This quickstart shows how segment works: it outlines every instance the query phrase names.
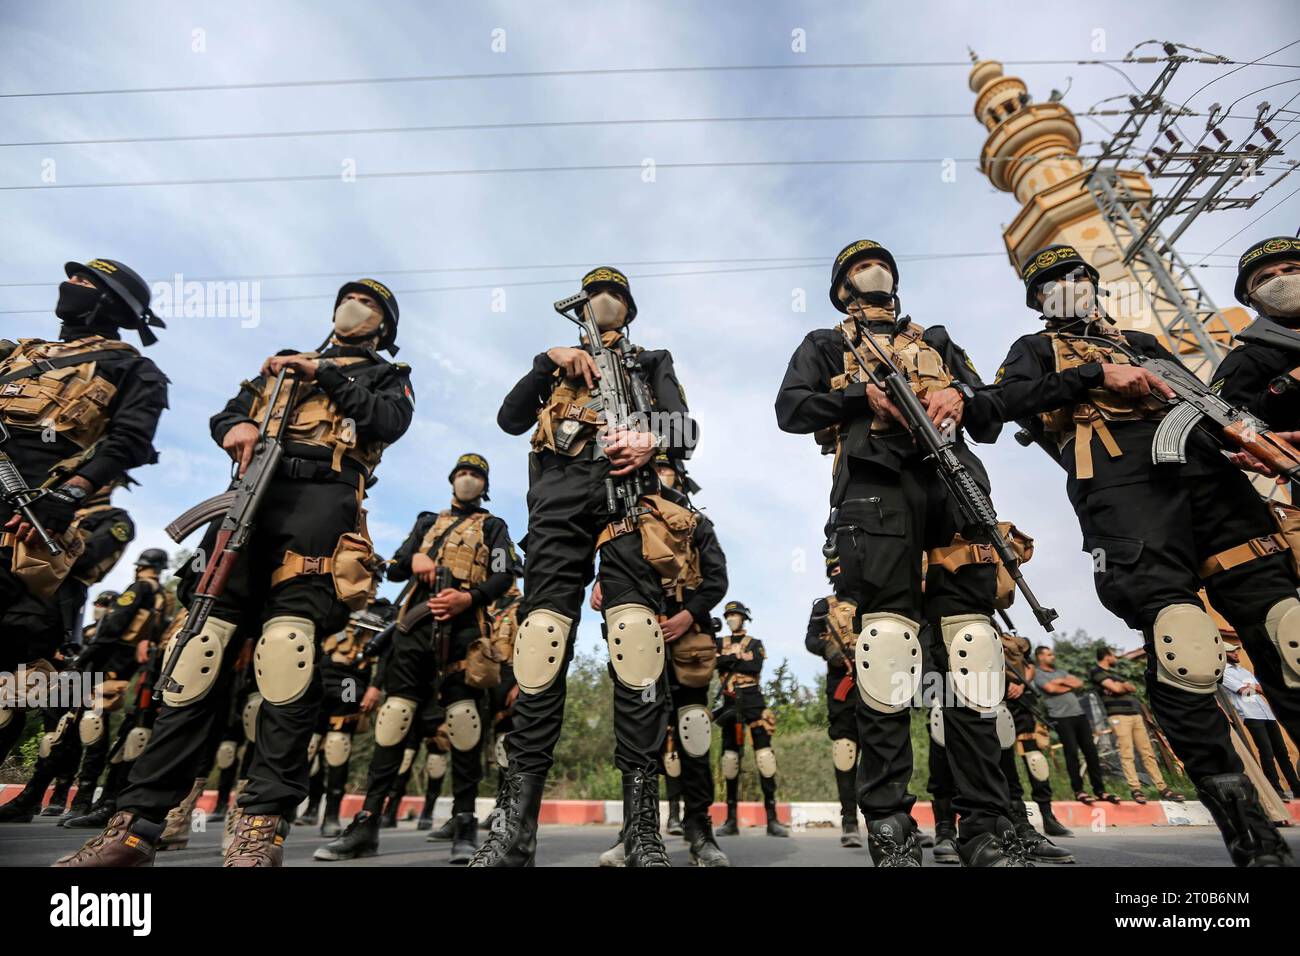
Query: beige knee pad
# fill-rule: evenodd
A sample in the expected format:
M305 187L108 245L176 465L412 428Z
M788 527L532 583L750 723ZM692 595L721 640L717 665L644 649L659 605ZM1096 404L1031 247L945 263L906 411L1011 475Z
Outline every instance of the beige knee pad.
M145 750L152 734L152 728L137 727L129 731L122 750L122 759L127 762L131 762L137 759Z
M314 761L320 749L323 740L321 733L313 733L309 741L307 749L307 757L309 764Z
M48 731L41 734L38 746L38 756L43 759L48 758L59 738L57 731Z
M755 751L755 759L758 770L761 776L767 778L771 778L775 776L777 772L777 761L772 747L764 747Z
M481 719L477 708L472 700L461 700L453 703L447 707L446 716L449 737L452 747L456 750L463 752L471 750L478 744L482 734Z
M1268 635L1273 642L1281 658L1282 666L1281 670L1285 686L1292 689L1300 689L1300 601L1293 597L1278 602L1269 609L1265 624Z
M854 769L857 756L857 746L855 741L845 738L839 738L832 741L832 758L835 769L842 772L846 772Z
M350 757L352 746L351 735L338 731L331 731L326 734L324 742L324 753L327 766L334 767L341 766L347 763Z
M234 765L237 754L237 746L235 742L231 740L223 740L219 746L216 755L216 765L218 769L223 770L227 769Z
M664 671L664 642L655 611L643 605L625 604L605 611L605 618L610 659L616 677L624 686L638 690L654 685Z
M1042 782L1050 780L1050 768L1047 760L1043 753L1036 750L1025 752L1024 757L1027 770L1032 779Z
M208 694L218 678L224 651L237 629L234 623L209 616L200 631L187 641L180 653L171 676L182 688L179 692L163 691L163 701L171 707L182 707L190 705L202 699ZM171 641L167 653L168 658L176 652L176 641Z
M676 778L680 776L681 772L681 761L679 753L676 750L663 754L663 766L665 774L669 777Z
M14 710L6 707L0 707L0 729L1 729L8 725L13 718Z
M438 752L431 752L427 754L426 763L426 774L427 778L435 780L442 778L447 774L448 762L446 755Z
M722 755L721 760L721 767L724 778L728 780L736 779L739 775L740 769L740 758L738 752L729 750L725 750Z
M969 614L943 617L940 622L941 632L948 655L948 669L954 695L961 704L983 714L992 714L1005 697L1005 660L1001 641L990 619L986 615Z
M932 741L939 746L945 746L944 726L942 706L936 702L930 706L928 721L928 725Z
M416 711L416 701L406 698L389 696L380 708L375 722L374 737L376 745L391 747L400 744L405 738L411 727Z
M855 650L856 683L861 697L868 706L881 713L898 713L910 705L922 679L921 654L917 623L903 616L885 612L863 614L860 634Z
M407 773L412 767L417 750L413 748L404 748L402 758L398 771L399 775Z
M533 610L526 618L516 633L514 649L514 675L522 693L540 694L552 686L563 668L568 636L573 623L571 619L545 608Z
M508 752L506 746L506 738L508 734L497 734L495 748L495 755L497 766L501 769L508 769Z
M309 619L293 616L276 616L266 622L255 650L253 663L257 685L264 698L273 705L286 705L299 699L307 692L312 678L315 655L315 626Z
M1012 747L1016 739L1016 733L1014 719L1008 707L1002 702L994 711L997 735L1000 748L1005 749Z
M1153 628L1153 641L1155 649L1158 681L1195 694L1214 694L1226 664L1226 660L1221 637L1215 621L1199 605L1177 604L1163 608L1157 616Z
M90 746L96 744L103 738L106 728L106 720L103 715L92 712L86 712L82 717L78 726L79 737L83 746Z
M698 704L692 704L679 709L677 714L678 736L683 751L693 757L703 757L710 752L712 723L710 712L706 707Z
M257 718L264 698L260 693L252 692L247 699L241 713L241 722L246 740L251 743L255 743L256 737Z

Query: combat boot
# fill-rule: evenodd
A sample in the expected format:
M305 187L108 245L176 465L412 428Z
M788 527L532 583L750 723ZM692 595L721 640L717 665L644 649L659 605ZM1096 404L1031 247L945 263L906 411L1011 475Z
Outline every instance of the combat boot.
M61 816L58 822L58 826L67 826L71 820L86 815L90 810L93 803L94 785L79 781L72 801L66 812Z
M856 815L852 818L847 817L842 818L840 845L845 848L862 848L863 842Z
M766 831L768 836L785 838L790 836L790 829L778 820L777 803L774 798L769 798L764 801L767 820Z
M29 823L40 810L44 795L52 775L47 771L43 771L39 761L33 775L17 796L0 807L0 823Z
M293 821L293 825L298 826L306 826L315 825L320 814L321 804L321 800L319 796L314 797L310 797L307 805L304 809L302 813L296 816Z
M625 794L628 786L628 778L632 777L633 795L633 814L631 820L625 820L624 837L627 867L654 868L670 867L670 864L660 831L658 775L651 770L646 770L624 775Z
M58 859L52 866L74 868L114 868L152 866L157 844L162 834L162 825L151 822L128 811L113 813L102 832L85 843L79 850Z
M875 866L881 868L912 868L922 866L922 852L915 836L916 828L913 820L908 814L899 812L879 820L869 822L867 846Z
M1011 805L1011 815L1017 835L1029 860L1034 863L1048 863L1071 864L1075 862L1073 854L1057 846L1035 829L1030 822L1023 803L1015 799Z
M1074 836L1073 832L1062 824L1054 815L1051 802L1038 803L1042 822L1042 830L1047 837L1069 838Z
M313 855L313 859L321 861L335 861L361 858L376 855L379 844L379 822L377 816L371 811L361 810L337 838L317 849Z
M683 825L680 819L680 807L681 801L677 798L670 798L668 801L668 817L665 828L667 833L671 835L680 836L684 833Z
M378 825L380 829L391 829L397 827L397 819L398 811L401 801L401 797L394 794L388 797L383 810L378 818Z
M114 798L103 798L92 806L88 813L61 822L64 827L71 828L84 828L103 829L116 812Z
M62 816L66 810L69 792L71 788L71 780L66 781L56 781L50 800L40 812L40 816Z
M160 851L185 849L190 839L193 813L198 800L202 793L206 782L206 778L200 778L195 780L191 790L177 807L171 809L166 816L163 833L156 848Z
M1017 835L1014 824L1006 818L998 818L993 831L978 834L962 842L959 847L962 864L968 867L1029 867L1033 865L1028 859L1026 849Z
M488 836L467 865L471 867L532 867L535 863L537 828L545 781L544 775L507 771L505 778L501 811L495 815Z
M620 868L626 866L626 850L621 832L618 841L608 849L602 853L598 859L598 866L609 868Z
M719 836L735 836L739 834L737 818L737 802L733 800L728 800L726 806L726 817L722 825L721 824L715 833Z
M711 824L706 814L688 817L683 822L683 834L689 843L691 864L698 867L730 867L729 860L719 847L713 835Z
M478 846L478 821L472 812L458 813L453 818L453 832L451 853L448 861L453 864L466 864L473 858Z
M941 864L960 864L961 860L957 845L957 831L955 814L950 800L942 798L935 798L932 804L935 821L935 839L932 854L935 862Z
M1197 787L1198 795L1219 827L1234 865L1241 867L1267 867L1290 866L1293 860L1290 848L1280 835L1276 826L1265 816L1258 803L1256 790L1250 780L1241 772L1212 775L1202 779Z
M454 816L444 822L442 826L432 829L427 838L427 842L443 842L452 840L454 832Z
M241 816L233 841L224 854L223 867L234 868L280 868L283 864L283 843L290 830L289 822L281 815L245 812Z
M438 795L436 791L426 791L424 803L417 819L417 831L424 831L432 829L434 812L437 798Z

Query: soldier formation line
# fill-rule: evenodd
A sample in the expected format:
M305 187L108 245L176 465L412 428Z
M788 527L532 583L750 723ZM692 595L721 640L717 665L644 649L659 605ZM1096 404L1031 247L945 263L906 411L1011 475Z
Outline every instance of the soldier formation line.
M422 743L429 787L419 825L451 845L451 861L477 867L534 866L543 792L563 723L574 634L588 586L608 646L614 715L614 761L623 779L623 829L602 865L668 867L659 811L663 776L671 809L666 831L686 838L693 865L728 866L715 835L736 834L741 753L750 739L772 838L790 835L777 816L776 726L759 681L765 653L739 600L712 616L728 592L727 561L686 468L698 436L668 350L633 345L628 332L638 312L626 274L596 267L556 309L579 326L576 344L543 350L501 403L496 423L511 436L531 432L524 561L503 519L487 511L490 463L470 452L453 463L449 508L421 513L390 560L374 554L363 504L386 447L404 437L416 411L407 366L380 356L396 352L399 304L383 282L361 278L339 288L328 337L318 350L278 352L210 419L211 437L238 464L228 492L190 510L168 529L176 541L201 530L197 556L165 587L166 552L144 550L129 588L96 596L92 624L82 628L83 605L135 536L131 518L110 496L156 458L151 440L168 402L168 378L120 333L156 342L148 284L120 261L67 263L55 338L0 341L0 760L21 738L38 689L84 675L94 690L76 702L40 706L45 731L31 781L0 813L8 825L48 812L95 834L56 867L142 866L189 841L190 816L213 765L220 769L217 817L226 821L224 866L280 866L295 817L333 838L314 854L324 862L379 854ZM1021 574L1033 541L993 511L989 478L966 438L990 446L1010 422L1060 464L1103 604L1144 638L1151 709L1238 865L1289 866L1292 857L1247 777L1214 694L1225 667L1225 639L1200 595L1232 626L1284 728L1300 740L1300 511L1259 497L1247 474L1300 475L1300 239L1258 241L1240 257L1236 297L1259 314L1206 387L1153 335L1122 328L1106 314L1097 271L1072 246L1048 246L1022 268L1027 306L1041 314L1043 329L1015 340L993 383L986 383L943 326L921 326L900 312L898 263L882 244L859 239L834 257L829 293L837 324L811 331L796 347L774 400L778 428L812 437L833 463L825 552L830 594L813 605L805 646L826 661L832 759L846 846L866 845L877 867L919 867L928 842L937 861L1002 868L1072 860L1060 846L1030 682L1029 646L1004 617L1018 590L1048 630L1056 612L1040 605ZM910 709L930 707L933 840L912 819ZM362 808L345 827L340 817L354 734L372 724L374 743ZM497 803L482 827L474 812L486 747L494 743ZM728 818L714 835L710 746L718 726ZM446 826L432 831L433 805L449 773L454 807ZM1016 758L1023 759L1046 836L1027 818ZM395 603L375 596L382 579L406 583ZM126 713L112 740L111 713Z

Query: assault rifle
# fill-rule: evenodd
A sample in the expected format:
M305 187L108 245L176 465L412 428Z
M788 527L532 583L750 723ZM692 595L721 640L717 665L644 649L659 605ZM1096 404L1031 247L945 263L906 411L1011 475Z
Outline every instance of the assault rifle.
M12 459L3 449L10 437L7 427L0 421L0 498L34 529L44 548L53 556L59 556L63 550L53 539L31 509L32 505L47 493L47 489L30 487Z
M926 457L933 461L937 472L952 496L967 526L975 528L988 538L1003 566L1025 598L1036 619L1045 630L1051 633L1057 612L1040 604L1019 570L1016 557L998 526L997 514L992 502L954 451L955 439L937 429L906 378L867 331L861 337L868 342L884 371L883 377L872 368L845 331L841 328L841 334L869 383L882 390L899 410L911 433Z
M603 345L600 331L589 307L589 296L585 291L553 303L555 310L580 327L598 371L596 386L597 410L603 413L605 436L624 431L647 432L652 405L636 355L624 336L614 349ZM608 476L605 481L607 508L616 519L633 528L643 509L639 500L647 491L641 472L637 471L620 477ZM603 445L598 436L597 457L606 457Z
M243 476L239 478L237 461L232 464L233 480L230 489L191 508L166 527L167 534L178 544L198 528L220 518L212 554L208 558L190 604L186 623L176 638L156 684L159 692L181 693L183 689L172 674L186 644L202 630L216 602L224 592L231 574L252 533L257 512L283 458L282 434L296 397L297 379L290 376L288 397L278 432L273 435L268 432L290 369L284 368L277 376L259 432L252 458Z

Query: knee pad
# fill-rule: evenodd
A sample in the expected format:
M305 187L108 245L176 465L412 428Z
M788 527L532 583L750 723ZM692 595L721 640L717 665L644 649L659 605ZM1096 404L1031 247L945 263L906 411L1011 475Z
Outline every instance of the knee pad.
M722 773L725 779L732 780L738 778L740 770L740 757L738 751L726 750L722 753L721 764Z
M0 729L2 729L8 725L13 718L14 712L12 709L4 707L0 707Z
M876 712L891 714L900 712L909 706L921 683L921 655L917 623L900 615L884 612L863 614L860 633L855 652L856 683L862 700Z
M448 768L448 763L446 755L438 752L428 752L426 762L426 776L430 779L440 779L445 776Z
M663 754L663 768L666 775L671 778L676 778L680 776L682 767L679 753L676 750Z
M409 747L403 750L402 758L398 772L399 776L407 773L412 767L417 750Z
M129 731L125 741L122 753L122 759L127 762L134 762L145 750L152 734L152 728L136 727Z
M928 721L929 731L933 742L939 746L945 746L944 726L942 706L937 702L930 706Z
M374 737L376 745L388 747L396 746L404 740L411 727L416 711L416 702L408 698L389 696L380 708L375 722Z
M1040 782L1047 782L1050 778L1050 769L1047 759L1041 751L1025 751L1024 759L1028 773L1031 778Z
M516 633L514 648L514 676L522 693L539 694L550 688L558 677L563 666L568 636L573 623L571 619L545 608L539 608L528 614Z
M625 686L637 691L655 684L664 671L664 641L655 612L645 605L625 604L605 611L605 618L610 659L616 678Z
M189 640L180 651L171 675L183 687L180 692L164 691L162 696L165 703L173 707L182 707L191 705L206 697L216 682L219 675L224 652L236 630L236 624L209 616L200 631ZM168 647L167 658L176 653L176 644L173 640Z
M1277 602L1270 608L1266 618L1265 625L1268 635L1276 647L1282 663L1281 671L1285 686L1292 689L1300 689L1300 600L1293 597Z
M463 752L470 751L478 744L482 733L481 720L478 709L473 701L467 699L454 702L446 708L446 717L449 737L453 749Z
M755 751L755 759L758 770L761 776L767 778L775 777L777 770L777 764L775 754L771 747L764 747Z
M1158 681L1191 693L1205 695L1214 694L1226 664L1221 636L1214 620L1200 605L1176 604L1163 608L1154 620L1153 635Z
M508 754L506 746L506 740L507 734L498 734L496 738L495 751L495 757L497 765L500 769L508 769Z
M833 765L837 771L846 772L853 770L855 766L857 757L857 746L855 741L845 738L837 738L832 743L832 753Z
M237 754L237 745L235 741L229 740L223 740L218 747L216 754L216 765L219 770L224 770L229 768L234 765Z
M331 731L326 734L324 741L324 753L327 766L336 767L345 765L349 760L352 747L351 735L338 731Z
M91 746L97 743L103 738L106 728L106 721L103 715L87 711L81 718L78 727L79 737L83 746Z
M954 694L960 703L980 713L989 714L1003 701L1005 694L1005 660L1001 641L990 619L986 615L968 614L942 617L940 622L941 632L948 655L948 668Z
M677 715L678 738L683 751L689 755L696 758L705 756L710 752L712 723L710 712L703 705L693 704L679 709Z
M322 735L319 733L313 733L309 741L307 749L307 759L309 764L314 761L319 751L322 741Z
M1005 703L1000 703L994 711L994 717L999 747L1004 750L1013 746L1016 739L1016 733L1013 715Z
M241 712L241 721L246 741L255 744L257 719L263 700L262 694L254 692L249 695Z
M38 756L43 759L48 758L54 747L58 743L59 735L57 731L42 732L38 746Z
M275 705L285 705L296 701L306 693L312 679L315 656L315 626L309 619L293 616L277 616L266 621L255 650L253 663L257 686L266 700Z

